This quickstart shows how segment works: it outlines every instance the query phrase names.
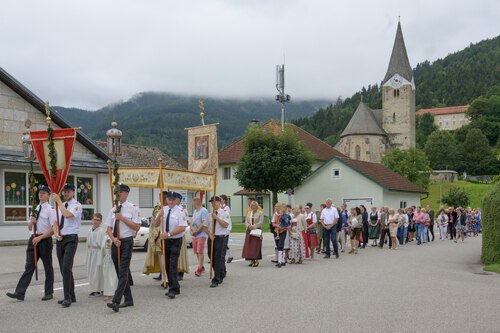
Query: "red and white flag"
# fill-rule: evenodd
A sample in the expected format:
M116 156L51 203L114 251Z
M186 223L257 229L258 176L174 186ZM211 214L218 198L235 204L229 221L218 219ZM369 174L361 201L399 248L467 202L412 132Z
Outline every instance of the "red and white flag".
M55 179L51 178L50 169L49 144L48 134L47 130L33 131L30 133L33 146L42 171L49 187L53 193L60 193L64 186L68 175L71 162L76 135L76 128L64 128L62 129L53 129L53 137L55 152L56 168L57 170Z

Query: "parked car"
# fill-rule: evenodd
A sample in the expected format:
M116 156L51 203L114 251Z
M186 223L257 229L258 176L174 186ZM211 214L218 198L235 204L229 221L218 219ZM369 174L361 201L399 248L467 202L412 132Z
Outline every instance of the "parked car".
M142 218L141 222L141 226L134 239L134 242L133 247L139 249L139 248L145 250L143 251L147 251L148 243L149 228L150 226L151 221L151 217L147 218ZM186 229L186 238L185 238L188 245L188 247L192 247L192 238L190 232L189 234L190 229L190 225Z

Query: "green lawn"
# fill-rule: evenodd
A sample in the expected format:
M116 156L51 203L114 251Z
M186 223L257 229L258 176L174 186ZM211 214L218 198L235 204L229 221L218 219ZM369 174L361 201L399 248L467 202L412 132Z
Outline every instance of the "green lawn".
M430 193L428 198L422 201L422 205L430 204L432 208L436 211L439 209L440 191L440 186L442 195L445 195L448 191L450 187L455 186L464 188L466 192L470 194L471 201L469 205L471 207L477 207L482 208L482 201L484 197L492 188L495 184L481 184L473 183L465 181L458 181L453 183L433 184L429 186L429 191Z
M233 224L231 232L234 233L244 233L246 229L245 228L245 224L240 222L233 222ZM262 228L264 232L269 232L269 223L268 221L264 221L263 228Z
M486 271L500 273L500 263L499 264L495 264L487 265L484 267L485 272Z

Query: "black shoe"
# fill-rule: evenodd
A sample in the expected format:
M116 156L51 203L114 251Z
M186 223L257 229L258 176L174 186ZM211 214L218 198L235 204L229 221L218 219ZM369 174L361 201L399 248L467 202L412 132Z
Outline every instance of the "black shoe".
M184 273L179 273L178 276L178 281L182 281L183 279Z
M53 295L51 294L46 294L48 295L44 295L41 300L44 301L50 300L53 299Z
M119 310L119 304L117 303L111 302L113 303L107 303L107 307L113 309L113 311L118 312Z
M57 303L60 305L64 302L64 298L63 300L59 300ZM71 301L72 303L76 303L76 298L72 298Z
M11 293L9 292L5 294L7 295L7 296L11 298L16 299L20 301L24 301L24 295L23 295L16 293Z
M159 276L155 277L152 278L155 280L161 280L162 279L162 275L160 274Z
M93 292L89 294L89 297L97 297L101 296L101 293L99 292Z
M210 288L213 288L218 287L218 283L212 282L210 286Z
M170 291L165 294L169 299L175 299L175 295L176 296L174 292L172 291Z
M278 263L278 261L276 260L271 260L272 263Z
M330 257L330 255L326 255L322 258L325 259L329 259Z
M227 262L228 264L232 262L233 261L233 257L229 257L227 260Z
M132 302L124 302L118 306L120 307L118 308L123 308L127 307L134 306L134 303Z
M339 254L337 254L335 256L337 260L339 258Z
M282 264L281 263L277 263L275 266L278 268L281 268L282 266Z
M162 282L160 286L165 289L169 288L168 287L168 283L165 284L165 287L163 283Z
M62 307L68 308L67 307L71 306L71 302L72 304L71 300L63 300L62 304L61 302Z

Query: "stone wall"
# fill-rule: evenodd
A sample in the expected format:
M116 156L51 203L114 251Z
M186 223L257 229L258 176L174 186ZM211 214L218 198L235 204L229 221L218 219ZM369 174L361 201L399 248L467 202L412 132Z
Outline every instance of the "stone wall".
M37 109L27 102L15 92L2 82L0 82L0 145L1 149L20 151L22 150L22 145L21 138L26 129L24 123L28 119L32 122L31 130L43 130L47 128L46 116ZM97 160L96 156L79 142L76 142L74 149L74 159L88 159ZM60 128L56 124L52 123L53 128Z
M375 135L350 135L345 137L341 138L338 145L336 146L338 150L349 157L353 159L358 159L362 161L377 163L380 163L382 155L384 154L386 149L385 140L383 136ZM360 154L359 155L359 159L356 152L356 147L359 147Z
M394 96L395 89L387 86L383 87L382 94L383 113L382 126L389 136L389 140L390 148L394 148L407 149L415 147L415 92L410 84L399 87L399 96Z

